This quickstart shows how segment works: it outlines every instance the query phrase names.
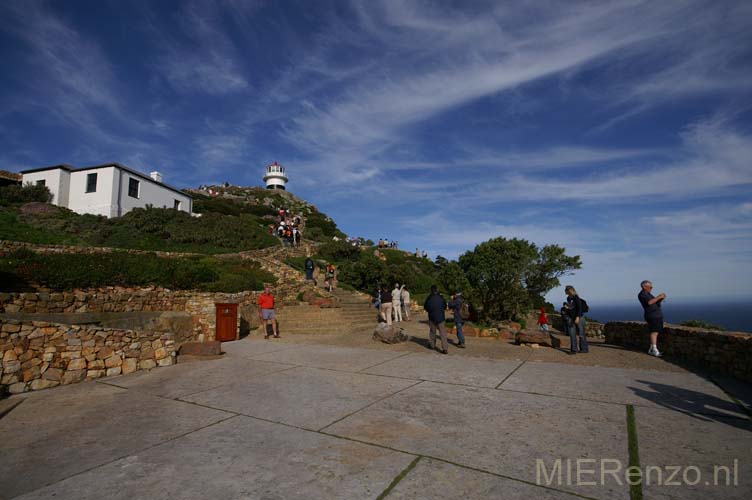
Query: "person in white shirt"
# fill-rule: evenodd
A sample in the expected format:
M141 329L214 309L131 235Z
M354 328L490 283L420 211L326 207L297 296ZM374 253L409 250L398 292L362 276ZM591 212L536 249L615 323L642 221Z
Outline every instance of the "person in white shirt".
M410 321L410 316L409 312L410 308L410 294L405 284L401 288L401 293L400 295L402 304L404 308L404 316L406 321Z
M402 322L401 301L401 291L399 287L399 283L396 283L391 293L392 301L392 309L396 322Z

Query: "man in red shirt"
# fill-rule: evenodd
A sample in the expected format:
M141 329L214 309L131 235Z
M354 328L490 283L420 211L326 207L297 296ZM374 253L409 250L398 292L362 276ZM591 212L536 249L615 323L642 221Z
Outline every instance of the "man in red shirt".
M266 340L269 336L267 326L267 322L271 320L273 332L275 338L281 338L277 331L277 322L275 312L275 300L270 288L267 284L263 292L259 297L258 301L259 309L259 316L262 320L263 324L264 337Z

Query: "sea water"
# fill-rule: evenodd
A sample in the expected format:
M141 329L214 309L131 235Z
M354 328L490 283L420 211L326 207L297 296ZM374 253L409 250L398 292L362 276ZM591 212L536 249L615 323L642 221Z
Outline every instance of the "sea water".
M698 303L666 300L662 306L665 322L675 324L690 320L699 320L722 327L729 331L735 331L752 332L752 300L745 301ZM598 304L597 301L588 299L589 311L586 316L604 323L611 321L643 321L643 310L636 298L633 304Z

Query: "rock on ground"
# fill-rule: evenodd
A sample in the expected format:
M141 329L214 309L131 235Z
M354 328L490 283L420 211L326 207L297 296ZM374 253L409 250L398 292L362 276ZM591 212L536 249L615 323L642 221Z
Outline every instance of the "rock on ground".
M389 344L395 344L407 341L409 337L405 334L403 329L394 325L390 326L383 323L377 326L373 334L373 339L379 341Z

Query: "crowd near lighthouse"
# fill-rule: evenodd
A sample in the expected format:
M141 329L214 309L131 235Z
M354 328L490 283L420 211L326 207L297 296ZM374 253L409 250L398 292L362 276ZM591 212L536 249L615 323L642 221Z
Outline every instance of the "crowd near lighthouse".
M266 173L263 180L266 182L266 189L277 189L286 190L286 185L288 181L288 178L286 174L285 167L279 164L276 161L266 167Z

